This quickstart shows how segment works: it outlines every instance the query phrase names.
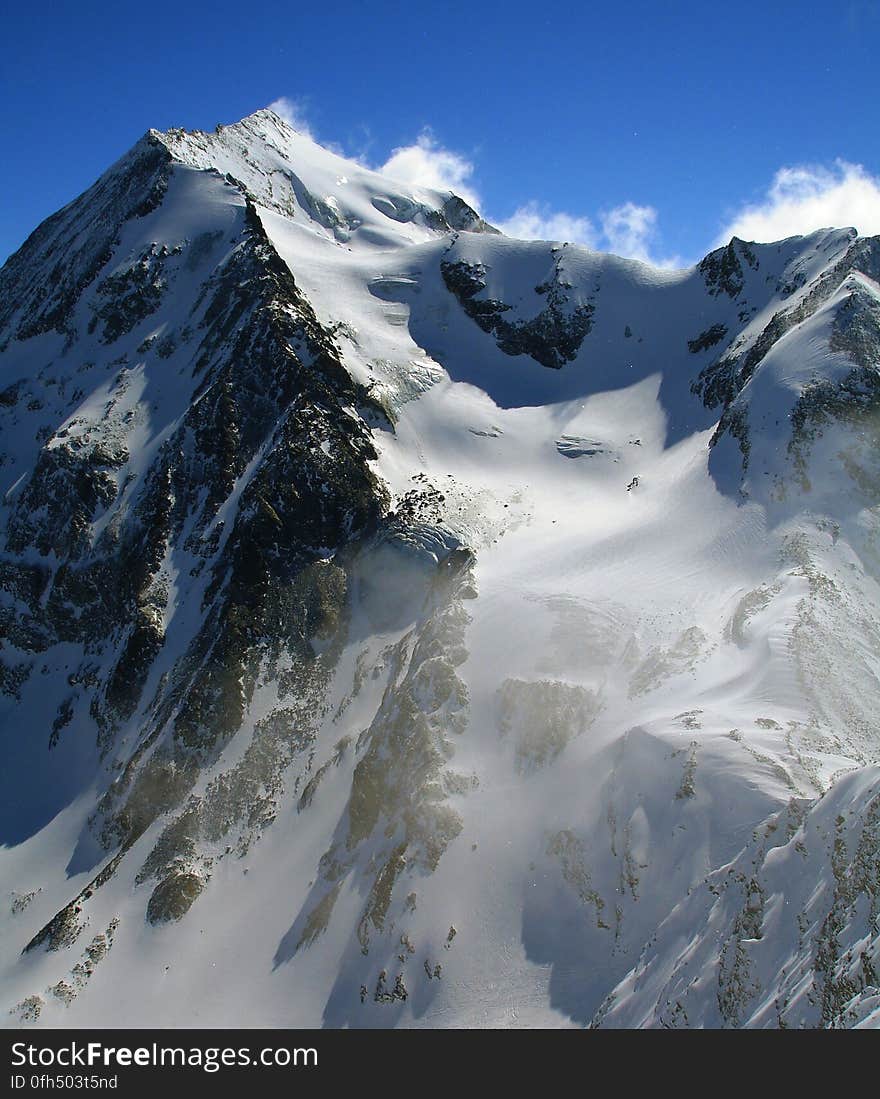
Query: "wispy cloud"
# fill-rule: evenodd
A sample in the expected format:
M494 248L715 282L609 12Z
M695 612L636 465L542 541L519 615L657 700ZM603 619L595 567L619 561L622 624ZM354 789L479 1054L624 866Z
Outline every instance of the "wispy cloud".
M313 139L314 135L307 119L306 105L300 100L282 96L270 103L268 107L297 131Z
M647 262L651 262L649 247L656 235L657 212L655 207L626 202L601 214L602 233L610 251L622 256Z
M771 242L795 235L803 235L825 227L855 226L862 235L880 234L880 180L859 164L838 160L831 166L801 165L779 169L760 201L745 205L733 214L710 248L728 242L733 235L748 241ZM594 222L590 217L555 211L533 200L518 209L510 219L496 223L506 234L524 239L564 239L665 268L681 268L689 262L678 255L665 255L660 246L659 217L657 208L628 201L598 214Z
M595 228L589 217L572 215L566 212L552 210L545 204L532 200L517 209L511 217L505 220L492 222L506 235L523 240L560 240L583 244L593 248L597 246L598 236Z
M470 181L474 172L474 164L463 155L439 144L429 129L424 129L415 143L393 149L387 161L376 170L408 185L430 188L441 191L452 191L474 207L480 207L480 198Z
M803 235L820 228L855 226L862 235L880 234L880 178L873 176L861 165L839 160L831 167L806 165L780 168L764 197L757 203L744 206L732 219L719 235L717 243L725 243L734 235L749 241L771 242L795 235Z
M505 235L526 240L562 240L612 252L617 255L662 267L680 267L686 264L678 257L663 257L656 254L657 232L657 212L652 206L641 206L629 201L598 214L598 228L590 217L555 210L534 200L518 208L509 219L493 222Z

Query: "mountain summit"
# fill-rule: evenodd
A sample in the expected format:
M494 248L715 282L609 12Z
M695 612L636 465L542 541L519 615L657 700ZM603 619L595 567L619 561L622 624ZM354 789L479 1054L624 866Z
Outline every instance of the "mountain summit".
M880 380L880 240L835 228L765 246L734 239L689 270L671 273L567 243L519 242L500 234L456 195L400 184L327 151L267 110L213 132L150 131L84 194L40 226L0 271L0 870L8 899L0 914L0 970L10 1025L493 1026L880 1026L880 660Z

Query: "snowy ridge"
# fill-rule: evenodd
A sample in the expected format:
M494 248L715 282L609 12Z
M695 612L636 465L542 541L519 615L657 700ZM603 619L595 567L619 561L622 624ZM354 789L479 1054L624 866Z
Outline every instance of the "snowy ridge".
M220 127L213 133L195 133L179 130L149 132L152 138L162 143L176 160L192 167L218 172L233 179L260 204L298 223L304 221L315 231L339 243L363 248L391 247L431 238L431 231L456 229L496 232L453 193L399 185L321 147L306 135L298 132L267 108L231 126Z
M4 756L0 869L10 902L0 910L0 967L10 1025L140 1025L513 1026L876 1026L880 576L877 448L880 241L836 228L766 246L734 240L687 271L665 272L569 244L509 240L453 195L404 187L320 147L267 110L210 134L151 131L88 192L38 229L0 273L0 722Z

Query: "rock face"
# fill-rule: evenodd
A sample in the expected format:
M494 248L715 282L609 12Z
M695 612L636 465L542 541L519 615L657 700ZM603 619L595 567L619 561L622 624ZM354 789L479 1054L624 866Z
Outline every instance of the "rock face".
M834 380L818 375L806 381L791 416L794 428L788 449L797 464L810 440L805 432L807 420L821 419L820 405L831 411L831 419L874 407L870 393L878 359L878 304L874 288L880 273L880 238L854 239L841 257L815 280L793 303L773 313L769 323L758 332L744 334L701 371L692 388L710 409L721 408L721 418L712 439L715 443L727 432L737 440L747 469L751 450L749 395L743 392L783 338L816 320L831 305L835 307L828 344L829 350L843 352L861 369ZM710 286L726 288L734 299L742 289L742 269L732 245L706 258L715 260L706 276ZM726 334L716 325L688 345L692 351L704 350L720 342ZM748 253L752 267L759 269L756 254L737 241ZM731 270L738 272L731 285Z
M213 133L149 132L88 191L38 228L0 271L0 871L13 902L0 920L0 971L16 1023L211 1022L345 1026L452 1025L862 1026L880 1022L876 929L880 574L877 447L880 351L880 243L839 229L765 246L735 240L691 270L668 275L570 245L507 240L455 195L399 185L326 151L266 110ZM98 963L113 974L102 996L89 980ZM213 981L237 988L235 1020Z
M158 207L166 191L171 165L170 151L155 135L147 135L88 191L40 226L2 268L0 322L5 339L25 340L43 333L58 332L74 339L73 314L84 290L93 284L112 256L120 227L130 220L143 218ZM30 277L38 270L43 277L37 282Z
M485 269L482 264L442 261L441 271L445 285L455 296L467 315L476 322L483 331L494 335L499 349L509 355L528 355L543 366L558 369L575 358L584 338L589 334L594 306L588 303L566 310L568 298L560 281L558 265L551 279L535 287L535 294L545 298L546 305L530 320L508 320L503 315L512 308L502 301L481 296L486 289Z

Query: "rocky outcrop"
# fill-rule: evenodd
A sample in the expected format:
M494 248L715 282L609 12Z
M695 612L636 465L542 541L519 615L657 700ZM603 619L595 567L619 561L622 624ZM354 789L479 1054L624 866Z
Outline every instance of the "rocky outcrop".
M745 285L743 263L756 272L760 266L754 251L748 244L734 237L729 244L710 253L700 262L699 269L704 279L708 292L715 297L725 294L732 299L737 299L742 292Z
M424 606L418 622L389 653L390 675L378 712L357 743L358 761L353 772L348 802L333 844L320 860L320 875L303 909L282 944L276 960L282 961L313 944L329 924L342 882L349 878L365 895L365 903L354 934L364 958L374 947L389 954L394 947L388 933L413 901L412 889L419 875L433 872L444 852L461 830L461 820L448 801L449 764L468 721L468 693L456 670L467 657L463 634L469 621L464 601L473 598L470 552L460 549L449 552L433 576L429 570L424 579ZM312 794L301 806L307 811ZM453 781L451 789L465 792Z
M791 435L786 449L791 463L791 480L804 491L809 491L808 457L823 424L840 423L865 424L875 405L875 372L880 359L880 340L877 335L880 318L875 291L867 289L860 277L865 276L875 284L880 272L880 237L853 240L840 259L803 290L791 305L777 311L754 338L741 337L702 370L690 388L708 408L720 408L720 419L709 444L713 446L726 435L736 440L740 450L744 472L748 472L752 448L751 407L748 386L770 354L788 334L813 320L835 295L841 298L826 336L829 353L842 352L856 364L853 370L838 380L820 375L806 380L794 397L790 411ZM853 480L875 483L863 455L852 459ZM705 350L718 325L688 344L692 351ZM776 472L776 492L784 496L786 479Z
M773 346L788 332L811 316L836 292L847 277L854 271L863 273L876 281L880 275L880 237L857 239L833 268L819 277L814 286L791 307L778 311L745 351L736 345L702 370L692 387L692 391L701 398L708 409L721 405L725 410L743 389Z
M0 270L0 346L10 338L24 340L44 332L57 331L72 341L76 335L71 323L73 310L85 288L90 285L111 257L121 226L130 219L143 217L157 208L167 187L172 158L164 145L154 135L146 135L138 144L83 195L44 222Z
M236 245L229 259L214 268L190 314L195 332L186 351L198 384L179 425L161 446L126 507L120 507L129 456L122 442L109 444L105 424L46 443L8 523L4 584L16 603L6 611L15 645L36 652L62 640L81 644L95 654L115 654L106 673L92 679L86 692L102 751L110 751L126 722L136 722L136 743L100 803L92 825L103 846L126 851L157 817L182 805L200 772L243 724L250 700L265 669L285 659L298 668L300 700L327 670L314 649L342 636L347 589L345 551L376 529L387 506L385 492L367 464L376 456L358 408L372 407L372 399L345 372L337 350L272 247L253 208L248 205ZM142 695L163 646L168 608L167 559L182 550L190 556L196 575L204 571L202 621L185 651L179 653L150 698ZM193 836L224 834L201 820L215 801L226 804L230 828L254 807L244 804L249 783L264 784L291 761L282 737L270 762L260 763L259 737L230 786L203 799ZM157 304L133 275L99 280L103 341L116 342ZM150 908L157 918L177 918L193 895L190 872L177 869L180 852L165 840L152 872L166 874ZM161 270L167 256L160 249L130 267L156 285L151 262ZM18 565L14 557L31 553L47 561L45 567ZM4 687L15 690L15 671L5 665ZM232 789L244 782L239 808Z
M465 312L484 331L493 335L500 350L511 356L528 355L543 366L557 370L574 359L591 328L594 306L589 302L567 309L568 297L557 264L553 276L547 281L535 287L535 293L546 299L546 306L531 319L510 321L504 315L513 307L494 298L481 296L486 290L486 267L480 263L443 260L441 264L441 273L447 289L454 295Z

